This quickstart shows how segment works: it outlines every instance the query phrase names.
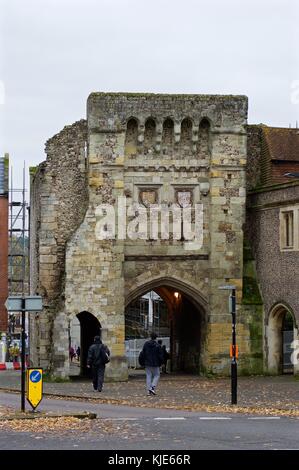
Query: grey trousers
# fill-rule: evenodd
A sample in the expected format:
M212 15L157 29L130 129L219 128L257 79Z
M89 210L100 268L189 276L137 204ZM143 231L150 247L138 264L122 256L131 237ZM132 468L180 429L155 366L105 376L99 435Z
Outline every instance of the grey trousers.
M146 383L147 391L149 391L151 389L156 387L158 383L160 376L160 367L145 367L146 375Z
M103 383L104 381L105 365L103 365L96 367L92 367L92 371L93 385L94 389L97 390L102 391Z

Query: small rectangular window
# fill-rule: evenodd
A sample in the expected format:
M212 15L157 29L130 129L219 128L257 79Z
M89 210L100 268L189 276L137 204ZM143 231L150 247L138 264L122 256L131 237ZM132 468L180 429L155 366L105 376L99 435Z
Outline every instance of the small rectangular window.
M283 212L283 232L284 230L283 237L283 242L284 248L293 248L294 244L294 212L292 211L285 211L287 212Z

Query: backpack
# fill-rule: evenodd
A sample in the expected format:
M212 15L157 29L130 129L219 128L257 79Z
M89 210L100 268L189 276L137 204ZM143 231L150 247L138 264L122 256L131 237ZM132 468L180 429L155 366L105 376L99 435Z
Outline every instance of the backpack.
M102 363L105 364L109 363L110 361L110 357L108 353L105 345L102 345L101 350L101 355Z
M139 363L141 367L145 367L145 355L143 350L141 350L139 356L138 361L139 359Z

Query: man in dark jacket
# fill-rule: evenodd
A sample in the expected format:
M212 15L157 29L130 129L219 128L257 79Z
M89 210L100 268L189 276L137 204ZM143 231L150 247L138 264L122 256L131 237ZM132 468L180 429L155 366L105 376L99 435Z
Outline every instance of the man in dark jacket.
M148 396L156 395L156 388L159 380L160 374L160 367L163 361L163 355L161 346L157 343L156 339L157 337L156 333L151 333L151 339L146 342L143 347L142 354L144 359L144 363L146 374L146 382L147 392Z
M94 336L94 344L90 346L89 351L88 349L87 367L92 369L92 373L93 387L94 391L101 392L103 386L105 369L105 365L109 360L110 352L107 346L103 344L99 336Z

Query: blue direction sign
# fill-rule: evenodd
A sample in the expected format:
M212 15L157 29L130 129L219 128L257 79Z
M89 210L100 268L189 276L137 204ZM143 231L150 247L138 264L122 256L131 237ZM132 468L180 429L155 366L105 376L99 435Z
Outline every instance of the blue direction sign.
M34 383L38 383L41 380L42 376L39 370L35 370L30 373L30 381Z

